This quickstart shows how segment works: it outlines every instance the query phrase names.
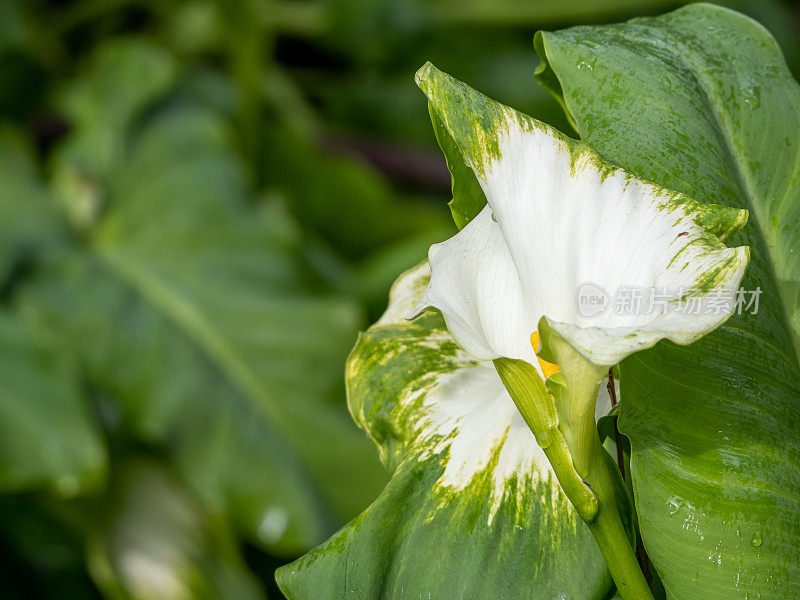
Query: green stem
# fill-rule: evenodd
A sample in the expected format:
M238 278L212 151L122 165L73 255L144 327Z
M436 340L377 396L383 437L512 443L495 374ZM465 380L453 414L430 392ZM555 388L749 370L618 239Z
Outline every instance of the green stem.
M592 458L586 481L599 499L599 509L594 520L587 523L600 549L620 595L625 600L653 600L652 593L641 569L635 554L635 539L632 535L633 525L626 529L621 512L627 503L625 485L613 460L602 447L596 431L592 445Z
M548 333L548 360L558 363L563 372L550 377L546 387L534 366L524 361L502 358L495 360L494 364L505 386L549 460L563 491L592 531L621 597L625 600L653 600L652 594L636 559L630 496L619 471L611 458L602 446L595 422L595 408L597 393L606 369L589 362L552 331Z
M593 520L598 511L598 499L576 470L566 441L558 425L558 417L552 396L547 392L545 386L534 367L525 361L505 358L501 358L494 361L495 366L505 386L549 461L563 490L583 520L588 522Z
M577 470L598 498L599 508L595 519L587 523L596 540L621 597L625 600L653 600L652 593L636 558L632 502L628 489L617 466L602 446L596 426L595 413L597 393L608 368L591 363L554 332L550 331L546 338L550 349L562 370L565 385L554 386L556 405L565 427L565 436Z

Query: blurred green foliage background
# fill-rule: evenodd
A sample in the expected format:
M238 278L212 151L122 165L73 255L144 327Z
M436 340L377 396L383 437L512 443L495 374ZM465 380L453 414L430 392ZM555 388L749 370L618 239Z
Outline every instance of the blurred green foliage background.
M0 0L0 598L279 598L272 571L323 540L369 503L388 478L365 436L352 425L344 401L343 364L358 332L379 315L394 277L423 258L429 245L454 233L447 205L450 178L435 146L423 97L413 85L413 71L427 60L496 98L572 133L557 104L534 81L533 32L584 22L605 22L666 11L679 3L662 0L64 0ZM725 2L759 19L776 35L796 73L799 66L798 10L787 2Z

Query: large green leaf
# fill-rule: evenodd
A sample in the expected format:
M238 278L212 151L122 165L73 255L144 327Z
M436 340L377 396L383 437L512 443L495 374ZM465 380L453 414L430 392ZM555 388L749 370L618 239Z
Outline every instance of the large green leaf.
M0 289L9 292L14 276L21 266L31 263L45 251L55 249L63 240L63 231L53 198L41 181L32 157L32 151L23 137L10 130L1 130L0 135Z
M800 596L800 372L792 332L798 333L800 277L800 88L790 75L776 43L760 25L729 10L698 4L655 19L642 19L611 27L585 27L537 35L536 46L543 60L538 76L564 103L583 138L607 158L640 175L704 201L750 209L752 223L729 242L751 246L752 262L743 285L748 289L762 288L758 314L736 315L718 331L688 348L665 343L623 362L620 428L631 438L634 488L644 544L671 598L787 598Z
M156 463L139 461L118 467L110 501L104 506L108 512L89 543L88 562L94 579L107 598L122 600L218 600L232 598L239 600L261 600L264 596L253 576L247 572L230 531L224 523L209 517L198 503L174 479L170 472Z
M107 458L98 427L87 401L81 392L75 373L44 340L37 338L39 333L16 316L4 310L0 313L0 492L16 492L43 485L67 497L97 488L105 474Z
M431 274L426 263L404 274L394 286L386 314L360 338L347 363L349 409L376 445L393 478L383 492L365 512L320 547L278 572L278 584L291 600L376 599L559 598L604 599L612 585L596 543L560 489L543 454L503 386L492 364L477 362L460 351L448 333L440 314L432 312L410 323L403 317L418 302Z
M80 167L94 183L103 206L81 223L86 232L84 243L54 261L27 295L29 305L60 334L85 367L92 385L105 394L104 414L125 433L166 448L181 473L214 513L227 512L247 536L280 552L295 552L318 542L364 506L384 481L383 471L342 407L341 366L361 318L359 308L348 301L311 294L301 262L303 238L279 203L256 204L247 189L247 176L236 153L233 133L215 111L176 101L167 107L138 116L136 127L107 163ZM55 158L58 173L77 168L97 133L79 130ZM109 68L95 85L111 89L117 73Z
M69 155L70 161L57 163L59 167L72 167L90 176L105 177L125 158L126 146L135 132L134 127L136 120L142 118L144 112L167 94L178 76L178 64L168 52L144 40L123 40L109 41L91 54L82 76L71 81L58 97L58 103L71 122L71 126L79 133L68 138L60 149L61 154Z

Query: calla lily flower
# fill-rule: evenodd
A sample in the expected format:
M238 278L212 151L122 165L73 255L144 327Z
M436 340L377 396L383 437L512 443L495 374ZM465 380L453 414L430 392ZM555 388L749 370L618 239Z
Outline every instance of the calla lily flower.
M596 365L610 365L665 338L680 344L689 344L722 324L734 312L736 293L749 260L748 247L726 247L722 240L745 225L747 211L702 203L644 180L608 163L585 143L574 141L549 126L487 98L428 64L417 75L417 83L429 99L429 106L476 177L486 197L487 206L451 239L431 247L429 254L432 276L426 292L409 318L432 306L440 310L454 339L469 354L484 361L505 357L537 364L537 332L541 319L582 355ZM666 294L667 300L648 311L634 305L617 311L611 295L622 290L636 290L650 300L654 294ZM585 309L579 296L582 290L598 304ZM554 368L540 362L539 372L547 376Z

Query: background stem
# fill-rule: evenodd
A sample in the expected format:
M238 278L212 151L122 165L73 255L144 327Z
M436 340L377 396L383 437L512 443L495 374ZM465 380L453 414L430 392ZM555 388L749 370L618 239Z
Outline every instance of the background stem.
M618 466L623 476L624 480L626 476L626 472L624 450L620 432L615 422L614 427L614 432ZM610 367L608 373L608 377L607 388L609 395L612 408L616 407L617 402L613 371L613 367Z

